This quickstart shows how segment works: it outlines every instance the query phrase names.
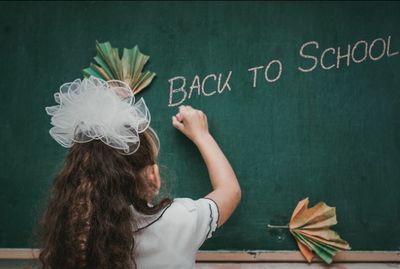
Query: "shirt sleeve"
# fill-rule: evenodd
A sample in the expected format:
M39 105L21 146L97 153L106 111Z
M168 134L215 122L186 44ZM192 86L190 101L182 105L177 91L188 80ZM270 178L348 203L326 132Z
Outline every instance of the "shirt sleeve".
M213 200L206 198L200 198L202 199L195 200L194 203L196 207L197 213L197 218L196 233L195 240L199 249L206 239L211 238L213 234L217 228L219 216L218 206Z
M191 226L186 228L191 231L190 239L187 247L195 252L199 249L206 239L211 238L217 227L219 215L218 207L216 203L212 200L207 198L201 198L197 200L193 200L188 198L178 198L174 200L177 204L183 205L185 213L181 214L181 217L188 219L181 219L186 226Z

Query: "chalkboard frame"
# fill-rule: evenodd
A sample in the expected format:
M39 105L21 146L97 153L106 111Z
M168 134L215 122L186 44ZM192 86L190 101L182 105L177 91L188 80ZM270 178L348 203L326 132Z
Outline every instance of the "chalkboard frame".
M256 262L307 262L305 260L299 251L198 251L196 258L196 262L243 262L247 263ZM377 262L392 263L400 263L400 251L345 251L339 253L334 257L333 262L369 262L373 263ZM0 248L0 260L33 260L38 259L39 249L26 249ZM321 260L317 259L313 262L321 262Z
M349 239L348 238L346 235L348 234L343 225L343 224L347 223L345 218L350 218L352 217L342 213L346 212L341 210L342 207L339 204L340 208L340 226L341 224L342 226L337 227L339 228L339 230L345 239ZM259 251L257 250L254 252L255 251L250 252L242 251L229 252L230 254L228 255L233 255L228 259L235 259L235 257L242 255L244 255L241 257L248 257L246 256L248 253L257 253L261 254L257 257L264 257L265 253L271 253L269 252L262 251L258 252ZM211 257L214 257L216 259L222 259L227 252L220 251L218 250L214 250L216 251L208 252L200 252L202 253L206 253L203 255L206 255L205 259L214 259ZM289 211L295 203L293 203L297 200L293 199L293 201L290 201L291 205L289 206L288 207L289 202L287 202L284 206L280 205L281 208L279 212L289 212ZM181 153L184 153L191 156L191 155L195 155L192 153L194 152L192 148L186 147L184 150L183 148ZM152 58L152 60L159 59L160 57L156 58L156 54L152 53L154 52L154 47L152 50L151 46L145 46L154 58ZM166 81L165 76L163 78L162 75L166 73L164 72L162 72L158 69L154 69L155 70L159 73L158 81ZM277 223L280 222L281 219L286 220L285 216L281 217L280 214L276 214L276 219L271 219L271 221L273 221ZM366 221L371 219L370 218L369 215L365 214L364 215L369 217L366 219L361 219L360 217L360 222L364 222L361 224L365 224L363 227L367 226L370 223ZM397 255L398 257L398 247L396 244L395 248L390 251L386 252L389 253L391 255ZM21 230L15 229L15 234L21 236L21 238L27 238L27 237ZM78 66L87 66L84 64L87 64L87 60L91 58L88 55L87 59L81 61L85 63ZM273 51L274 52L267 55L278 56L280 55L280 53ZM368 252L362 252L364 253L368 253L365 255L369 256L369 254L377 253L374 251L370 251ZM259 88L257 92L256 90L253 92L251 92L255 95L260 93L261 92ZM226 99L232 96L232 93L231 95L223 96L222 97L222 94L220 99L223 97ZM233 152L228 150L229 157L230 156L235 156L235 154L233 154L231 153ZM195 102L195 99L192 101L198 104L202 104L199 100L201 99L199 99ZM217 133L217 138L224 137L222 136L220 131L220 133ZM223 141L221 138L221 142L225 145L228 144L228 141ZM305 42L312 39L305 39L303 40L299 43ZM232 220L234 221L229 224L233 224L230 226L233 227L235 223L235 219ZM356 178L361 181L366 179L363 177L359 178ZM225 71L225 69L221 68L221 70L218 69L217 71ZM248 249L259 249L261 248L254 248L248 247ZM352 256L354 252L349 252L348 254ZM151 67L150 70L154 70L153 69L154 65L153 66L149 66ZM373 230L374 228L374 226L368 226L372 228L370 229ZM280 186L281 188L281 185L277 185L276 184L277 189ZM319 199L319 197L315 198L314 196L312 199ZM273 214L266 214L267 216L271 216ZM276 251L272 253L281 253L280 251L276 252ZM29 252L32 250L30 249L24 249L27 250ZM274 91L278 93L276 94L283 92L276 91ZM285 207L290 208L287 211ZM363 245L362 241L361 240L360 245ZM150 91L154 92L154 86L153 89ZM203 187L203 185L201 185L201 188L205 189ZM293 253L297 253L299 252L293 251ZM92 48L90 43L89 49L90 48ZM332 201L332 199L327 201L328 202ZM319 200L312 200L317 202ZM362 208L369 208L366 206ZM356 234L356 233L353 232L352 235ZM230 228L229 227L228 225L226 229ZM286 250L285 252L281 252L283 253L287 253ZM263 57L266 54L262 54ZM185 30L184 26L182 29ZM147 91L146 94L150 92L148 91ZM336 203L332 203L335 205L336 205ZM358 233L358 234L362 234L363 233ZM166 77L170 77L169 75ZM236 241L234 242L238 242L240 241ZM358 40L359 38L355 39ZM270 92L274 93L273 91ZM273 215L271 218L274 217ZM149 102L150 104L152 103L150 102ZM223 147L224 149L226 148L224 147ZM362 184L365 185L365 184L366 183ZM373 214L370 215L373 216ZM261 224L264 225L264 224L265 223ZM376 228L375 232L377 230ZM29 246L28 244L27 248ZM139 43L142 44L144 43ZM64 75L67 76L69 75ZM213 101L214 103L214 98ZM281 209L283 208L284 210ZM343 229L345 230L340 230ZM347 251L346 254L347 255Z

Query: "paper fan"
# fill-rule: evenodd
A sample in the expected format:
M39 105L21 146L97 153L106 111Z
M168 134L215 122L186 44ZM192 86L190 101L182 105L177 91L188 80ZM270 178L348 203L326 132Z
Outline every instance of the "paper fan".
M291 217L289 225L283 226L268 225L269 228L288 228L295 239L302 254L309 263L316 255L322 260L327 263L330 264L338 251L351 249L350 248L349 244L339 236L336 232L331 230L330 226L337 224L336 213L336 208L327 206L323 201L310 208L308 208L309 199L307 198L298 203Z
M141 53L137 45L131 49L124 48L122 59L119 55L118 48L113 48L110 42L99 43L96 39L96 46L97 54L94 58L96 63L91 63L90 67L83 69L84 77L94 76L107 81L115 79L123 81L129 85L135 95L151 83L156 74L153 72L147 71L143 72L144 65L148 62L149 56Z

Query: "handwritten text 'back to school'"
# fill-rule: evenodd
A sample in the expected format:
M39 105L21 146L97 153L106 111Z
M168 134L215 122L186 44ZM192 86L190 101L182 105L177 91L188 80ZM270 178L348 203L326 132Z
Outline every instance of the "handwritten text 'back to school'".
M319 68L325 70L338 69L344 66L350 66L350 64L359 64L368 61L377 61L398 55L399 51L391 48L391 35L386 38L377 38L369 42L361 39L353 44L348 44L346 48L336 47L321 48L317 41L309 41L303 44L299 50L299 56L304 60L304 64L297 67L298 71L306 73L311 72ZM169 79L169 101L168 106L173 107L182 104L185 100L190 99L195 95L210 96L232 90L230 83L232 75L232 71L228 71L226 75L220 74L209 74L202 78L196 74L189 82L187 78L183 76L176 76ZM247 71L251 73L252 79L252 87L257 88L258 77L263 77L264 83L275 83L280 79L284 71L284 67L282 63L278 58L270 61L265 65L251 67Z

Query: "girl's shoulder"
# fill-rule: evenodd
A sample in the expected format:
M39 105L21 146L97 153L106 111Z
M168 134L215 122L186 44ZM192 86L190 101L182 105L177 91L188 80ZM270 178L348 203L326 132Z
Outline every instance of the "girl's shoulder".
M172 203L171 206L175 207L179 210L177 211L186 212L192 212L196 210L196 201L190 198L175 198Z
M196 200L188 198L175 198L171 204L153 216L136 215L136 217L147 219L141 224L145 224L135 236L136 247L135 248L136 261L145 268L153 267L164 268L166 262L171 266L167 268L194 268L195 258L195 254L206 239L211 237L217 226L218 216L218 210L214 202L203 198Z
M175 198L168 208L167 212L174 216L174 214L181 215L194 215L197 217L217 217L217 221L219 216L219 212L217 204L212 200L208 198L202 198L195 200L188 198Z
M213 200L206 198L202 198L195 200L188 198L175 198L169 205L154 215L146 215L139 212L132 208L134 217L137 225L137 231L155 230L167 233L174 233L174 231L179 231L179 233L184 233L191 234L197 237L196 242L201 245L206 239L211 237L215 230L216 230L219 216L218 208L216 204Z
M175 198L169 207L165 211L162 218L165 223L171 224L182 229L190 229L200 236L199 240L201 243L208 238L210 238L217 227L219 215L218 206L213 200L206 198L202 198L195 200L189 198Z

